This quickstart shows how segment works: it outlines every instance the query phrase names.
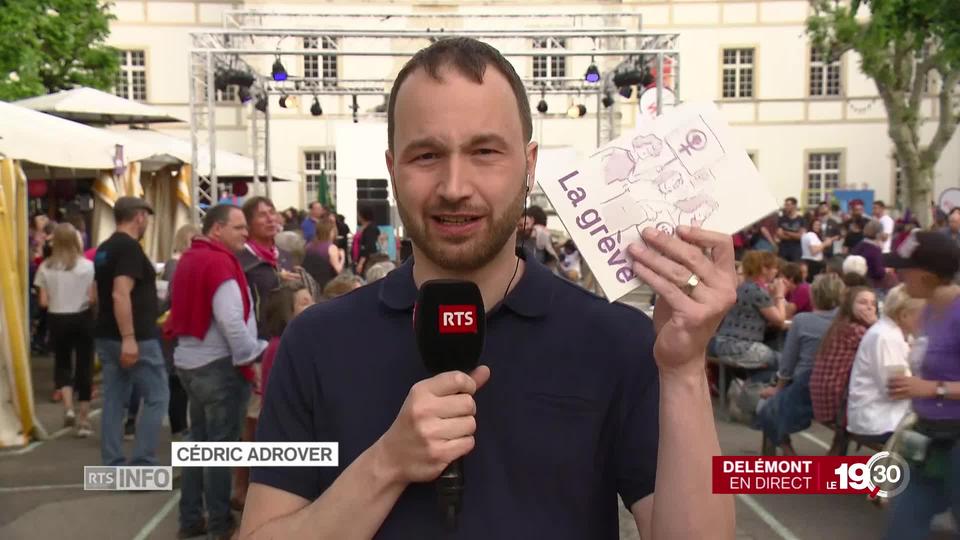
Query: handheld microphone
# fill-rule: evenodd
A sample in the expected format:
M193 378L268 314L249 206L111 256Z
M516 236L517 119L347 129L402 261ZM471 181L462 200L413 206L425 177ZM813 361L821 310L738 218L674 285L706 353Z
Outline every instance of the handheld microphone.
M420 288L414 310L414 327L417 345L423 362L429 372L434 375L450 371L461 371L468 373L477 367L482 352L486 326L484 303L478 286L473 282L457 280L442 279L425 282ZM464 480L462 459L457 459L448 466L436 481L439 502L450 528L455 528L464 488Z

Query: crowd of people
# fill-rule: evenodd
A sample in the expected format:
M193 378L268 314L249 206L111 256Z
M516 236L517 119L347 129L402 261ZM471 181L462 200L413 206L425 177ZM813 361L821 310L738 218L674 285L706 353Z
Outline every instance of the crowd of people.
M44 213L34 216L30 234L34 353L54 352L54 401L63 402L65 427L72 427L77 438L95 434L88 415L94 390L95 355L99 360L104 402L101 441L102 460L105 465L154 465L165 415L174 440L211 441L253 440L261 403L280 338L287 324L311 304L349 293L364 284L383 278L400 262L389 259L370 208L360 207L358 230L352 236L342 217L314 201L304 213L291 208L279 214L266 197L249 197L241 207L223 203L208 209L200 229L188 223L174 233L171 258L158 266L147 257L140 243L153 211L141 198L122 197L113 206L117 232L97 246L91 246L81 221L72 217L55 224ZM245 470L187 468L183 474L180 516L182 538L207 533L224 536L237 528L230 511L243 509L248 476ZM131 458L123 453L123 438L135 440Z
M48 337L55 359L55 400L63 402L65 426L73 426L79 438L94 434L88 417L93 394L94 348L102 365L104 400L102 455L105 464L153 464L165 414L174 438L202 441L253 440L260 407L279 340L287 324L312 303L339 296L385 276L400 262L388 259L370 208L359 208L357 233L351 234L342 217L314 201L304 213L291 208L279 213L267 197L250 197L241 208L223 203L208 210L201 230L189 224L176 231L170 260L154 266L138 244L152 211L141 199L123 198L115 205L117 232L98 246L91 246L82 226L34 217L31 237L37 321L34 325L35 348ZM861 443L885 444L911 411L910 398L920 398L916 373L923 374L931 328L957 317L955 304L944 300L958 271L945 250L960 247L960 208L950 213L943 230L918 232L915 223L891 218L880 200L869 218L856 200L845 217L824 204L802 217L793 198L786 199L782 212L734 235L742 281L734 304L711 342L709 354L733 358L753 381L768 381L753 426L763 431L763 453L795 455L790 436L816 421L850 433ZM181 535L234 530L230 510L244 508L248 471L187 469L182 482ZM533 205L517 223L517 242L525 257L538 261L558 275L588 287L590 273L572 241L555 242L546 226L546 212ZM911 286L906 271L898 273L897 253L918 249L941 253ZM131 460L122 455L123 436L136 440ZM935 338L948 341L952 334L945 331Z
M958 504L952 493L960 483L960 413L951 401L960 367L960 210L956 207L927 231L910 219L893 220L882 200L874 203L872 217L864 214L862 201L851 201L849 215L838 215L838 208L823 204L802 217L793 198L787 198L781 212L735 235L742 281L737 291L737 302L724 319L710 346L709 353L740 369L738 374L755 382L758 403L751 426L763 432L761 451L764 455L797 455L789 435L805 430L815 421L845 433L858 443L881 449L898 432L913 431L929 443L926 463L910 463L914 470L908 491L895 500L888 538L917 538L929 529L931 516ZM839 437L830 453L845 454L847 437ZM943 464L935 474L930 474L930 460Z
M251 197L240 207L222 204L208 210L202 229L187 224L176 231L170 260L154 266L138 244L152 210L141 199L123 198L114 206L118 233L93 247L77 219L54 223L39 214L32 222L31 247L34 255L35 349L48 339L55 357L55 400L63 402L65 426L73 426L79 438L94 434L88 417L93 393L94 343L102 365L104 398L102 453L104 464L154 464L164 414L175 438L213 441L252 440L271 365L286 324L312 303L339 296L387 275L400 261L389 261L370 208L359 208L357 232L353 235L342 217L314 201L304 213L292 208L278 213L269 198ZM806 429L814 420L849 433L862 443L884 444L909 414L929 343L928 327L956 316L956 307L934 310L957 271L945 249L960 247L960 208L948 214L945 228L918 234L916 222L891 219L882 201L875 202L873 216L865 216L861 202L853 201L845 217L823 203L803 217L790 197L780 213L734 235L742 280L735 303L711 342L710 355L733 358L753 381L769 381L753 426L763 431L763 453L795 455L789 435ZM243 509L248 477L246 470L210 469L187 469L182 486L181 532L185 535L234 530L230 509ZM546 212L533 205L517 223L517 241L525 257L532 258L562 277L589 287L590 273L572 241L555 242L546 226ZM942 253L939 266L924 270L941 280L898 284L896 253L918 246ZM122 437L136 439L133 457L127 461L122 452Z

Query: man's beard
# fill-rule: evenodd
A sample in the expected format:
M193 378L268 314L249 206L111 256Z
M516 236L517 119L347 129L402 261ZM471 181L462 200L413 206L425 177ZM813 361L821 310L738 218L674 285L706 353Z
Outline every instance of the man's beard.
M430 234L427 221L433 219L428 215L422 216L416 221L397 200L398 212L413 242L427 259L443 269L456 272L467 272L474 271L490 263L501 251L507 242L516 239L517 224L522 214L526 192L525 187L521 184L521 188L501 216L493 216L490 229L459 244L454 244L435 238ZM455 212L463 208L444 208L444 211Z

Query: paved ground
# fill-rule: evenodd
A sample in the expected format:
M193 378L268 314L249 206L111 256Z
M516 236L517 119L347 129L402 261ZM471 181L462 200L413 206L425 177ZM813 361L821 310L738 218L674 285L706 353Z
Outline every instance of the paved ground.
M50 403L52 361L46 357L34 358L34 377L39 418L55 438L14 451L0 449L0 539L84 539L111 540L174 539L176 534L177 492L119 493L84 492L80 486L83 465L99 465L99 443L96 437L84 440L76 439L64 430L57 431L62 424L60 404ZM858 496L756 496L737 498L737 539L803 540L827 538L839 540L877 539L883 532L884 513ZM723 453L731 455L751 455L758 453L760 441L759 433L740 425L717 421ZM828 430L816 426L793 439L799 452L809 454L823 454L829 442ZM631 516L621 512L621 539L639 539ZM164 445L161 463L169 463L169 445ZM690 501L689 512L696 512L697 501ZM95 416L94 427L99 434L99 416ZM935 538L950 538L946 533Z

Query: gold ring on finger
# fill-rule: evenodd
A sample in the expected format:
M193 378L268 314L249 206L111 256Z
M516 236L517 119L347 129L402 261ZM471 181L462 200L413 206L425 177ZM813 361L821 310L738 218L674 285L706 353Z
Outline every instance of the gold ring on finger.
M691 295L693 291L700 283L700 278L695 273L691 273L690 277L686 280L685 287L685 291L687 295Z

